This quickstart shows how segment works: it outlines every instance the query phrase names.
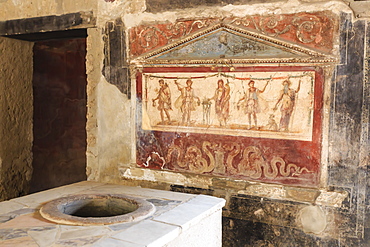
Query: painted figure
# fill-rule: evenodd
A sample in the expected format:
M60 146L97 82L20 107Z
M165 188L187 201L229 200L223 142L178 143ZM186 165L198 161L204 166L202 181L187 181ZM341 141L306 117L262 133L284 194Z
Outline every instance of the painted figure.
M167 116L168 122L169 123L171 122L171 118L168 110L172 110L171 103L171 93L169 87L167 83L165 83L163 79L160 79L159 82L160 88L158 92L157 97L152 100L154 108L156 106L155 101L158 100L158 105L157 109L159 110L161 119L161 124L165 124L165 115Z
M291 84L291 81L287 79L283 81L283 89L279 98L273 110L276 111L279 104L280 102L281 104L280 110L281 112L281 117L279 125L279 131L289 131L289 126L291 117L295 106L297 94L299 92L300 88L301 81L300 80L296 90L290 88Z
M210 120L211 104L212 104L210 100L210 99L205 98L202 102L203 110L203 124L209 125L210 124Z
M227 122L227 120L229 117L229 109L230 91L230 87L228 83L224 84L224 81L221 79L219 79L217 88L216 88L214 96L208 100L214 100L215 102L215 110L220 126L226 126Z
M270 114L269 118L268 123L266 126L266 129L272 131L276 131L278 130L278 126L275 120L275 116L274 114Z
M191 111L195 111L197 104L198 106L200 105L200 101L199 97L195 96L194 91L192 87L193 82L190 78L186 81L186 85L187 86L183 87L175 80L175 84L177 85L178 89L181 93L181 94L177 100L176 99L175 106L179 108L181 108L180 109L182 113L182 122L180 123L188 125L190 124L191 115Z
M244 101L244 104L245 112L247 115L250 128L252 128L252 122L251 118L253 117L255 126L256 128L258 127L257 122L257 113L261 112L260 111L260 108L258 100L259 100L259 94L263 93L268 85L269 81L267 82L262 90L260 90L254 86L256 84L255 83L252 79L248 84L249 87L245 94L243 98L241 98L238 102L238 110L240 106L240 102Z

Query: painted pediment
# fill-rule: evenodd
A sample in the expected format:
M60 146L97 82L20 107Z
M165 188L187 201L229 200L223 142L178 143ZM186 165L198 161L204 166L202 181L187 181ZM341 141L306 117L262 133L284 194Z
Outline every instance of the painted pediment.
M138 57L136 61L153 64L167 64L190 63L200 64L205 63L214 63L218 61L226 60L233 63L254 63L259 62L263 63L298 62L329 62L333 60L326 55L315 50L267 36L254 31L243 29L229 25L218 24L206 30L196 33L170 44Z

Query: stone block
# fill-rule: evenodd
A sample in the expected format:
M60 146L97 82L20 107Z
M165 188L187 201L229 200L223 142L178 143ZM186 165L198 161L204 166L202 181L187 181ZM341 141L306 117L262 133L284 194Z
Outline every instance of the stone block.
M13 35L34 33L43 32L57 31L70 29L77 28L84 28L91 27L95 26L95 21L96 21L91 12L79 12L77 13L71 13L63 15L57 16L54 15L50 16L36 17L32 18L11 20L0 22L0 35Z
M309 202L313 203L319 195L321 193L317 190L313 190L297 188L289 187L290 188L286 188L286 194L287 198L290 198L297 201L305 202Z
M221 178L216 177L212 178L212 187L217 188L228 188L238 190L244 190L246 186L247 182L244 180L236 180Z
M285 227L247 220L236 219L225 217L223 219L223 247L247 247L264 246L268 247L279 246L339 246L340 242L337 240L329 237L321 238L312 234L307 234L297 228Z
M231 196L228 204L225 209L226 211L224 215L226 215L229 217L245 220L258 222L262 222L268 224L286 226L293 227L297 227L296 220L298 216L299 210L305 205L301 203L292 202L288 201L267 199L262 197L244 196Z
M193 187L190 187L178 185L171 185L171 191L178 192L194 194L200 194L209 195L213 195L213 190L209 189L205 189Z

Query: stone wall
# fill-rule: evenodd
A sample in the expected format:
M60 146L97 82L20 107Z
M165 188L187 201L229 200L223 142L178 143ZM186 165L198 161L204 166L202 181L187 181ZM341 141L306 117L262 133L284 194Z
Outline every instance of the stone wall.
M32 50L33 44L30 42L18 41L0 37L0 52L2 58L0 62L0 88L1 92L0 101L0 112L1 118L0 123L0 131L1 135L0 142L0 201L28 194L30 180L32 175L32 142L33 138L32 131L32 115L33 111L32 104L32 63Z
M369 152L369 100L368 96L369 88L369 83L368 79L369 67L368 61L369 57L368 53L370 41L368 22L367 20L361 20L353 21L352 16L344 13L341 17L340 58L340 62L336 68L334 80L331 91L333 96L333 100L331 106L331 123L329 127L329 167L328 186L334 190L340 190L349 192L348 203L342 209L343 223L340 229L340 234L345 236L350 239L347 245L357 245L359 239L366 239L364 246L370 244L369 233Z
M98 1L94 0L81 0L83 1L63 0L51 1L47 0L25 1L0 0L0 3L3 10L0 14L0 19L1 21L13 19L19 19L37 17L43 16L60 15L69 13L73 13L83 11L92 11L97 9Z

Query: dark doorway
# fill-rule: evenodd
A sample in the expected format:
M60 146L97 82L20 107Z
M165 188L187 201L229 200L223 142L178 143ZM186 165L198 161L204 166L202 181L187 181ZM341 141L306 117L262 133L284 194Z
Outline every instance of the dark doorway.
M36 41L34 47L34 71L33 79L34 101L34 124L33 131L34 135L33 152L33 173L31 184L30 193L36 192L72 183L84 180L86 180L86 102L87 104L86 87L87 82L85 62L86 50L86 38L75 38L71 39L64 39L40 41Z

